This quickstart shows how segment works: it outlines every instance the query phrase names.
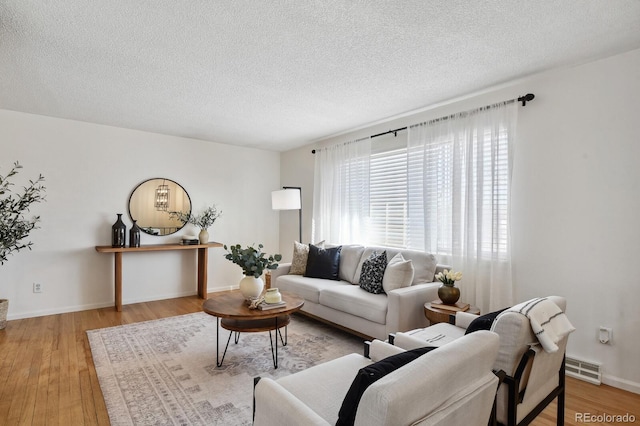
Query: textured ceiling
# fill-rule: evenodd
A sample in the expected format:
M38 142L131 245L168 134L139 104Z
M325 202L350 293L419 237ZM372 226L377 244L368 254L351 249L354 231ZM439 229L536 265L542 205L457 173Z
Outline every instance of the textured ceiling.
M535 1L425 0L389 1L307 0L188 0L0 0L0 108L232 144L283 151L331 135L548 69L573 65L640 47L640 0L539 0Z

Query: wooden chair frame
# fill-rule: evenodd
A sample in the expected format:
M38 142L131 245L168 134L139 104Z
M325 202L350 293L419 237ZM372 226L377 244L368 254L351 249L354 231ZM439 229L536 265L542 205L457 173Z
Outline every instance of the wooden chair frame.
M564 426L565 399L565 359L564 357L558 373L559 377L559 384L535 407L531 411L520 423L517 423L517 405L522 402L526 388L519 391L521 381L528 365L532 362L535 356L535 352L530 348L522 357L513 377L505 374L502 370L496 373L500 379L500 387L504 382L508 387L507 425L497 422L495 408L496 404L494 402L494 410L489 425L512 426L522 426L529 425L557 396L557 426ZM395 334L391 333L388 337L389 344L394 344Z
M552 390L549 394L524 417L520 423L517 423L517 406L522 401L527 387L519 391L521 381L526 368L535 356L535 352L529 349L523 356L518 366L514 377L506 375L504 381L508 387L507 418L507 425L498 424L502 426L522 426L529 425L557 396L557 426L564 426L565 398L565 357L558 372L559 378L558 386Z

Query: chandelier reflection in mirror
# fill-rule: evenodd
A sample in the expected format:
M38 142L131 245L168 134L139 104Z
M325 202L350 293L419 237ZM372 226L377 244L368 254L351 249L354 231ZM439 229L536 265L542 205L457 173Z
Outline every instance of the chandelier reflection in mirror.
M173 234L186 225L172 217L168 212L175 211L180 211L190 215L191 209L191 202L188 193L179 183L167 178L153 178L145 181L136 186L129 197L129 215L132 220L136 220L142 232L151 235L163 236Z
M157 187L155 194L155 206L156 210L161 211L168 211L170 193L169 186L165 184L165 180L164 182Z

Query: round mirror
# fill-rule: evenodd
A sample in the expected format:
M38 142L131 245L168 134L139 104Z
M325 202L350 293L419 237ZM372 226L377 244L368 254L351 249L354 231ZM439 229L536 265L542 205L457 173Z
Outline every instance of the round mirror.
M161 236L175 233L186 225L170 215L171 211L191 212L191 203L189 195L181 185L174 181L164 178L153 178L145 181L138 185L132 192L129 199L129 215L131 220L135 220L142 231L148 234Z

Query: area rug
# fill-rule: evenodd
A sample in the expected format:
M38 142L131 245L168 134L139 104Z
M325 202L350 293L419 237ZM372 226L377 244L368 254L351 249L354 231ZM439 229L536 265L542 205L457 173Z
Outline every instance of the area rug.
M242 333L237 344L232 339L222 367L216 368L216 319L204 313L195 313L176 317L87 331L93 359L109 416L112 425L248 425L252 424L253 380L256 376L278 378L353 352L362 353L362 339L300 315L295 315L288 327L288 346L278 348L278 368L274 369L268 333ZM221 352L228 336L228 331L221 329Z

